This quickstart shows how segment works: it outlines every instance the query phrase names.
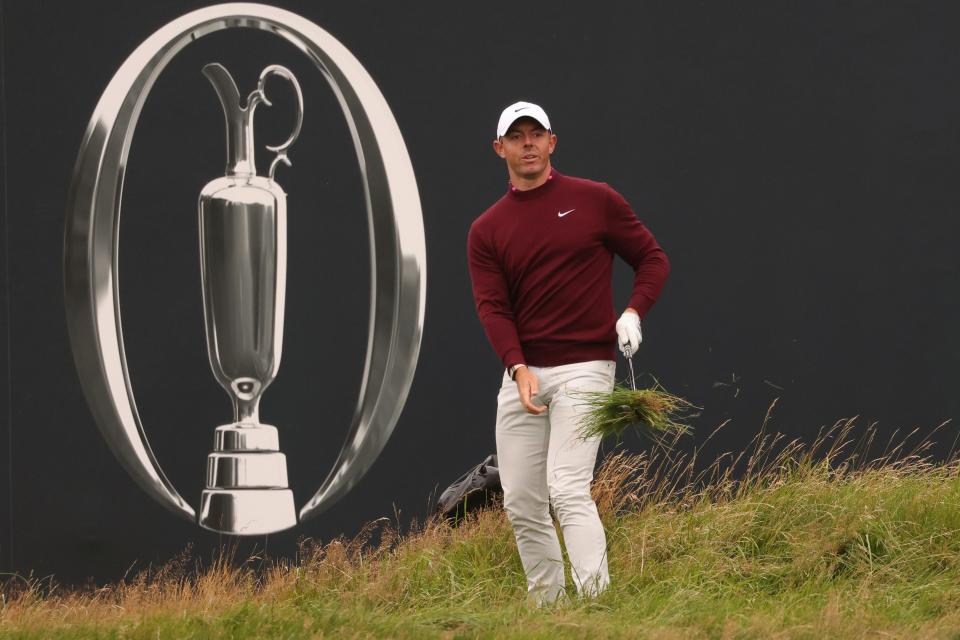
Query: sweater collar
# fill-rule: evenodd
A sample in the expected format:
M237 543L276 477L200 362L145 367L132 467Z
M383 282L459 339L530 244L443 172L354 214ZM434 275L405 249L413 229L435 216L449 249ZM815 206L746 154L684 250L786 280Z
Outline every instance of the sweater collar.
M539 186L529 190L520 190L508 182L508 196L522 200L539 197L549 192L551 188L562 176L555 168L551 167L551 171L545 183Z

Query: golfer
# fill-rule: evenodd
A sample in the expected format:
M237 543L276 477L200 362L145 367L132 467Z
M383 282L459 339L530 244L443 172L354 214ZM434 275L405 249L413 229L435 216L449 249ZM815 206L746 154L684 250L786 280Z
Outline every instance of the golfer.
M550 503L560 523L578 595L595 597L609 585L605 535L590 491L600 438L581 440L577 432L584 407L571 392L575 390L611 392L615 379L616 341L623 352L635 353L642 339L640 321L657 300L670 269L667 257L647 228L640 222L623 197L606 184L559 174L550 163L558 140L542 107L521 101L502 111L492 149L505 161L510 182L506 193L472 223L468 236L468 263L477 313L491 345L505 366L496 419L496 446L505 510L512 524L530 595L538 605L554 602L564 593L564 569L558 538L550 515ZM629 303L618 320L614 309L611 280L614 252L634 269L634 284Z

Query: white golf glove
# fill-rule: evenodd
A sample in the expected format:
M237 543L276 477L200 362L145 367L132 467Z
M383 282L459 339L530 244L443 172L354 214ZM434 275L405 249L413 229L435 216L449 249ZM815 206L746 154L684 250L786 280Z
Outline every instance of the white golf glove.
M624 356L629 357L635 354L642 340L642 335L639 315L625 310L616 324L616 331L618 335L618 339L619 347Z

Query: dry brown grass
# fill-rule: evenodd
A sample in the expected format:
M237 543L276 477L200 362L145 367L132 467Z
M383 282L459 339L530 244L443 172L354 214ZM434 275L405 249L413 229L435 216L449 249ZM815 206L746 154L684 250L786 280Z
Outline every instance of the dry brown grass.
M212 615L255 596L276 597L282 590L277 588L288 580L280 566L263 578L258 578L250 568L233 564L227 554L218 558L206 570L199 572L189 570L189 549L157 570L148 569L127 580L94 589L65 589L52 580L36 581L20 577L4 584L5 605L0 620L0 628L46 625L55 626L78 624L93 619L109 624L121 622L134 612L141 616L188 613L202 615Z

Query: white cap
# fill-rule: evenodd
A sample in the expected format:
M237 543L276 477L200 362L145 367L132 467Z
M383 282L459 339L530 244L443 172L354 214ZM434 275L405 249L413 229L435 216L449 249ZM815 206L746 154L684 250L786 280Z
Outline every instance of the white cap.
M549 119L546 113L540 106L527 102L521 101L508 106L502 113L499 119L497 130L497 138L502 137L516 120L522 117L529 117L534 119L540 123L545 129L551 130Z

